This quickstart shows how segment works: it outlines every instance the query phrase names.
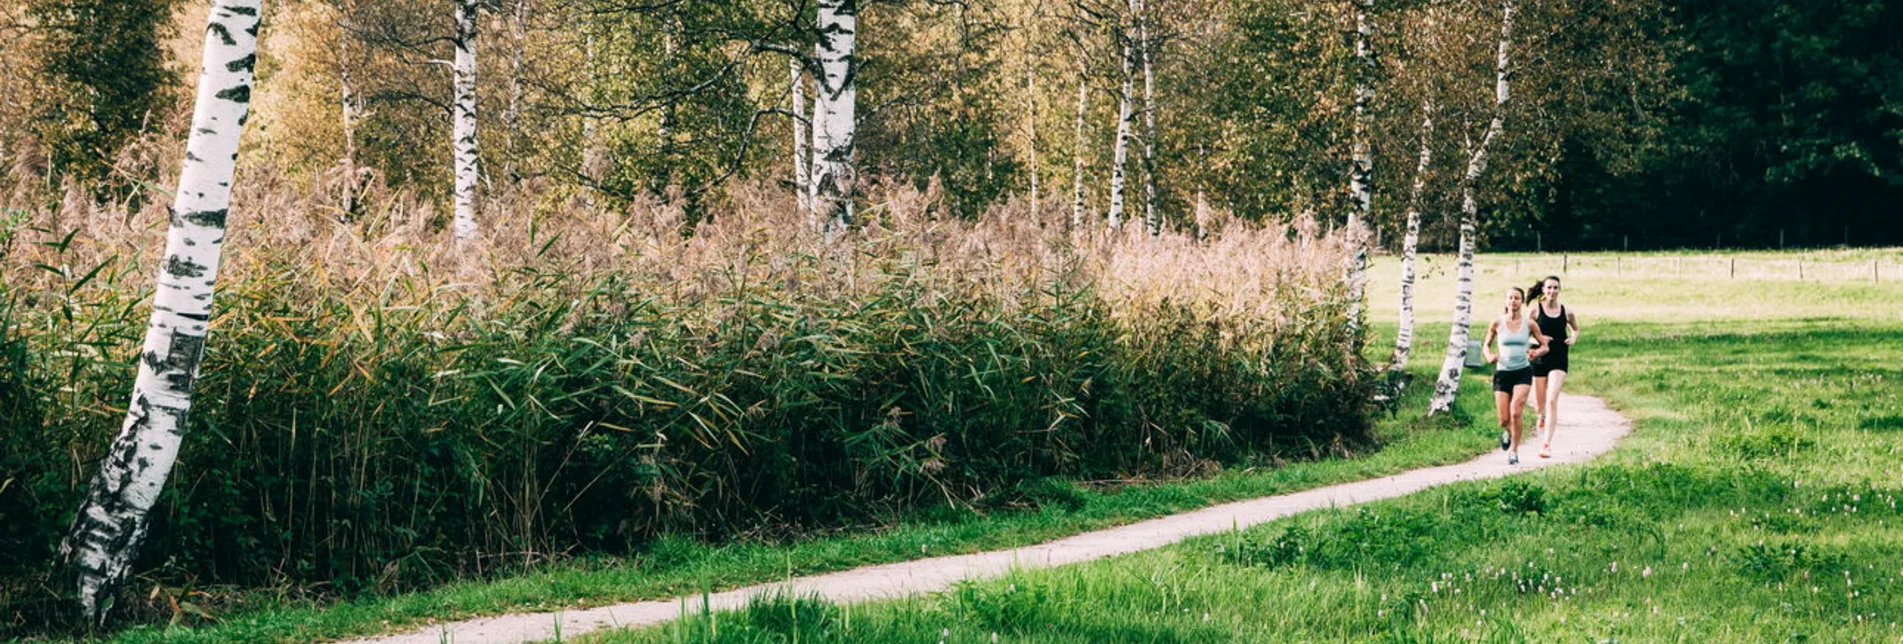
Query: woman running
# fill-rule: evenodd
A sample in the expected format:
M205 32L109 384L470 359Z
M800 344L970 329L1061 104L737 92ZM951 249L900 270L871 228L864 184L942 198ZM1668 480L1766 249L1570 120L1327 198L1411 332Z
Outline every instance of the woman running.
M1533 398L1538 417L1536 433L1543 441L1539 456L1550 459L1552 439L1558 425L1558 401L1569 370L1569 347L1575 343L1579 333L1577 320L1573 313L1560 303L1561 280L1556 276L1548 276L1529 290L1529 298L1536 302L1533 318L1538 328L1545 336L1554 339L1549 352L1533 361Z
M1487 362L1495 364L1493 383L1500 426L1506 432L1502 445L1508 452L1508 464L1517 464L1524 423L1523 412L1532 381L1532 367L1529 359L1543 355L1550 345L1523 309L1525 295L1522 289L1512 286L1506 293L1505 313L1495 318L1489 326L1483 344L1483 356ZM1536 340L1540 348L1530 349L1530 345ZM1497 340L1498 352L1493 351Z

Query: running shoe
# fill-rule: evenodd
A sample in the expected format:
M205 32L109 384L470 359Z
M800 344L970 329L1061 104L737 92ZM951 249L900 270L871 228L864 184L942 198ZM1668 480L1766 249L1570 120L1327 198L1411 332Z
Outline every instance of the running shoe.
M1503 451L1510 449L1511 441L1510 432L1503 429L1500 438L1500 446Z
M1508 465L1517 465L1519 461L1518 456L1516 452L1508 452Z

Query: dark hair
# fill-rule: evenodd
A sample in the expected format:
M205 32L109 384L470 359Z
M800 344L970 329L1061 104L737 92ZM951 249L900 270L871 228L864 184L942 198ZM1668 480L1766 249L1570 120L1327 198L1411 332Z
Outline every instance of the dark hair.
M1550 275L1538 281L1531 287L1527 289L1525 297L1527 301L1537 301L1542 298L1545 290L1544 286L1544 282L1550 280L1558 283L1562 280L1556 275Z
M1516 286L1510 286L1509 289L1522 295L1523 305L1527 300L1527 294L1526 290ZM1510 313L1510 307L1503 307L1503 313Z

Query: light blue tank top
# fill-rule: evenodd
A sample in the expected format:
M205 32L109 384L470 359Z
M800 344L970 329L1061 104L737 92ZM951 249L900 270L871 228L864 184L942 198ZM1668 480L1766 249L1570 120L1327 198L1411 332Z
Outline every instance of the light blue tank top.
M1520 320L1517 332L1509 329L1503 320L1498 334L1498 338L1501 352L1497 368L1501 371L1509 371L1523 369L1530 367L1528 356L1530 341L1530 323L1525 320Z

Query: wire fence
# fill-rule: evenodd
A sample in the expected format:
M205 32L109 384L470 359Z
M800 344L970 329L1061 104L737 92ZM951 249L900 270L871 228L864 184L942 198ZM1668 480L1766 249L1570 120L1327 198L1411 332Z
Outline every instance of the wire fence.
M1836 259L1759 257L1728 255L1687 255L1550 254L1541 256L1505 258L1492 262L1497 266L1511 265L1515 273L1549 271L1558 275L1709 278L1726 279L1851 282L1860 281L1876 284L1903 281L1903 264L1891 259Z

